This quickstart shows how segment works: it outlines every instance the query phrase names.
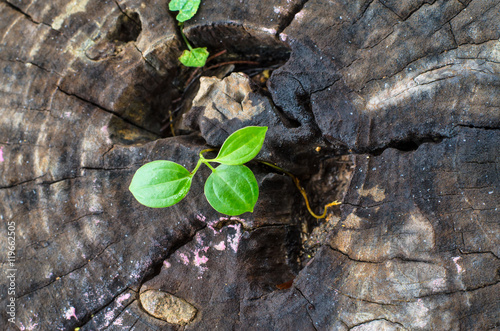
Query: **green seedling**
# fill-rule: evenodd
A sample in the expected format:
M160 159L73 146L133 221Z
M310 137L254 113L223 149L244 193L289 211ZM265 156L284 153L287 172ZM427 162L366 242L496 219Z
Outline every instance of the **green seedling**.
M196 13L199 7L201 0L172 0L169 4L169 11L180 11L176 17L180 27L180 32L189 50L184 50L183 54L179 58L181 63L188 67L203 67L205 64L209 55L209 53L205 47L193 48L190 44L185 35L183 31L184 22L192 18Z
M250 169L243 164L253 159L262 148L268 127L251 126L239 130L230 135L223 144L217 156L212 159L205 159L203 153L211 150L204 150L200 152L198 161L193 171L189 172L186 168L172 161L160 160L147 163L138 169L132 179L129 189L137 200L143 205L154 208L162 208L171 206L182 200L188 194L194 175L203 163L213 171L207 179L204 188L205 196L212 207L219 212L231 216L236 216L246 212L252 212L257 201L259 193L258 185L254 175ZM210 163L220 163L215 169Z

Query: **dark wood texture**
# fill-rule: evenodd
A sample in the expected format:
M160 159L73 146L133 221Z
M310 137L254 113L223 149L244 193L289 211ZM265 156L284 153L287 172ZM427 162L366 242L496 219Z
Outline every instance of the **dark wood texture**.
M243 95L229 98L250 112L261 106L257 115L216 120L208 109L228 106L228 101L213 94L185 115L185 125L194 131L182 136L162 138L161 126L172 101L180 96L175 87L184 73L176 60L184 47L166 1L125 1L5 0L0 3L0 241L2 272L8 269L7 222L16 222L16 322L10 323L5 309L0 312L0 330L136 330L486 330L500 328L500 4L499 0L369 1L203 1L198 15L186 24L186 34L196 46L208 46L212 54L226 48L226 59L259 60L270 63L287 60L267 81L268 92L231 86ZM252 164L262 191L255 213L229 219L212 210L202 194L207 168L197 175L187 199L168 209L150 209L138 204L127 189L136 168L155 159L172 159L192 170L201 149L220 144L229 133L247 124L270 126L262 157L300 175L302 181L316 180L315 210L337 193L334 174L324 173L325 160L343 155L353 161L338 177L349 175L340 211L330 210L313 257L301 258L301 231L312 232L301 199L290 178L259 164ZM141 305L141 294L151 290L162 291L197 309L193 320L160 304L155 306L179 324L152 317ZM0 283L0 305L5 307L10 298L5 277ZM276 287L293 280L292 286Z

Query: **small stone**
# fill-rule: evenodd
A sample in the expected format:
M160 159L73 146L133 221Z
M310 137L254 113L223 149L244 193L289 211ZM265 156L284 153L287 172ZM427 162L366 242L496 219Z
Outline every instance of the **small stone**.
M197 312L196 308L184 300L168 293L156 290L150 290L141 293L140 298L142 306L148 313L157 318L173 324L184 325L192 321Z

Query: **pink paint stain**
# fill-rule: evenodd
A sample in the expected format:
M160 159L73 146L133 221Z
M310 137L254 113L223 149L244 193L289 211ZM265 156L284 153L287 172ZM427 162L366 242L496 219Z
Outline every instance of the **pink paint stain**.
M4 162L3 153L3 147L0 147L0 162Z
M33 324L32 320L30 318L29 324L30 322L29 326L25 327L22 322L21 324L20 322L20 330L23 331L27 330L29 331L33 330L37 330L38 323Z
M201 246L203 245L203 240L204 238L202 234L201 233L197 233L195 237L196 243Z
M170 268L171 266L170 261L169 263L166 259L163 263L163 264L165 267L166 268Z
M209 247L206 247L202 249L198 249L193 252L194 254L194 260L193 262L196 267L198 267L200 272L202 273L207 270L207 267L203 266L202 265L202 264L206 264L208 262L208 258L205 256L200 256L200 251L204 251L206 253Z
M65 312L65 316L67 320L70 320L73 316L77 321L78 319L76 315L76 312L74 307L71 307Z
M181 258L181 262L186 265L190 264L189 263L189 259L186 254L182 253L179 253L179 257Z
M103 126L101 129L102 132L106 133L108 129L108 127L107 126Z
M235 225L231 225L227 226L230 228L234 228L236 231L237 232L233 235L235 236L230 236L228 237L228 241L229 245L236 254L238 249L240 239L241 239L242 234L241 233L241 224L237 224Z
M129 293L125 293L127 294L123 294L117 298L117 304L121 306L122 306L122 302L130 298L131 294Z
M131 273L129 277L135 280L139 279L141 276L138 271L135 271Z
M207 227L212 230L214 235L218 234L220 231L215 229L214 226L215 225L219 222L218 221L215 221L207 223Z
M199 267L203 264L206 264L208 262L208 258L205 256L199 256L199 252L197 251L194 258L194 264L198 267Z
M196 216L199 221L207 223L207 227L213 231L214 235L220 232L214 228L214 224L215 226L220 220L213 221L209 222L206 222L206 217L200 214Z
M220 243L214 246L215 249L220 251L224 251L226 247L225 244L224 240L223 242L222 240Z

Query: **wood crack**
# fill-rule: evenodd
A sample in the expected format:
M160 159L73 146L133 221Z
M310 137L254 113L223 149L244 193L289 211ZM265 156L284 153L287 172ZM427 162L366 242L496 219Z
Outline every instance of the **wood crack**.
M203 222L203 225L200 227L195 229L193 234L186 238L176 245L171 247L171 249L167 251L163 256L158 257L157 261L154 261L149 269L149 275L147 269L145 273L146 276L140 281L139 288L140 288L148 281L154 278L160 274L162 266L164 261L168 259L178 250L183 247L187 245L194 240L197 234L204 229L207 228L207 223Z
M301 296L307 301L310 306L314 307L313 303L306 297L298 287L294 287ZM315 325L315 323L309 312L308 308L306 307L305 309L306 313L308 316L311 322L312 327L316 330L318 330Z
M104 167L89 167L85 166L80 168L81 170L98 171L116 171L129 170L134 166L132 165L128 167L106 168Z
M58 85L57 89L68 96L73 97L79 100L89 104L107 113L109 113L117 117L127 123L143 131L145 131L152 134L158 137L157 133L147 129L130 120L118 113L112 110L107 109L100 105L92 101L86 99L76 94L71 93L64 90L59 86Z
M458 124L454 126L454 128L457 127L471 128L475 129L486 130L500 130L500 126L480 126L472 124L467 125L465 124Z
M370 304L374 304L384 306L400 306L400 304L397 304L385 302L373 301L365 299L355 297L348 294L343 293L337 290L336 291L336 292L343 296L344 296L352 300L358 301Z
M42 286L40 286L16 297L16 300L18 300L33 293L38 291L51 285L57 281L59 281L64 277L70 274L83 268L103 254L110 246L118 242L119 241L113 241L105 246L105 247L92 258L88 260L87 260L81 265L76 267L71 270L70 271L58 276L53 280Z
M399 14L394 11L394 10L384 3L384 1L380 0L379 3L391 12L396 16L398 17L400 21L405 21L405 18L401 17ZM411 15L407 15L407 16L406 19L407 18ZM420 7L417 9L418 10Z
M39 22L33 19L33 17L19 8L19 7L15 5L10 2L6 1L1 1L4 3L13 10L21 14L26 18L33 23L37 25L43 25L48 27L52 30L55 31L61 35L68 39L62 32L54 28L49 24L44 22Z
M349 329L350 330L356 327L373 322L378 321L385 321L392 324L396 325L404 329L405 330L407 330L408 329L404 327L404 325L398 322L395 322L390 320L386 318L375 318L377 319L373 319L365 321L362 322L351 326Z
M275 36L278 38L283 31L288 27L291 25L295 18L296 14L298 14L309 0L300 0L300 2L291 8L289 13L283 18L277 29Z
M494 286L500 284L500 280L493 283L486 284L479 286L466 289L461 289L453 291L449 291L437 292L428 294L421 296L415 297L415 299L419 299L432 297L442 295L451 295L459 293L467 293L477 291L486 288Z
M19 182L9 185L0 187L0 189L8 189L25 184L36 181L36 180L45 176L45 174L34 178Z
M111 320L109 324L104 330L108 330L109 328L109 327L113 326L115 321L120 317L122 313L126 311L129 306L137 300L133 300L130 302L125 306L123 306L123 310L122 308L117 315ZM134 326L140 318L138 316L136 320L134 323ZM111 302L112 304L117 297L117 296L115 296ZM130 330L134 329L133 328L133 326L132 326ZM127 290L128 288L124 289ZM122 294L124 292L123 290ZM95 315L95 314L96 313L92 314Z
M0 61L15 63L18 63L26 65L31 65L36 67L48 73L53 73L60 77L62 77L64 76L56 71L45 68L42 66L33 62L27 61L23 61L18 59L14 60L0 58Z
M414 259L400 256L396 256L380 260L373 261L371 260L365 260L357 259L352 257L346 253L338 249L333 247L329 244L324 244L322 245L342 255L352 262L360 263L379 264L383 264L389 261L398 261L412 263L416 263L435 264L435 262L429 260L419 259Z
M105 304L101 307L96 310L91 312L84 317L80 322L78 326L82 327L89 323L92 319L92 317L98 315L99 313L112 305L118 297L128 290L133 291L131 292L138 293L132 289L128 288L130 287L125 287L125 288L115 295L115 296L111 298L109 302ZM118 307L123 307L117 314L115 318L110 322L110 326L113 323L117 316L118 317L129 305L136 301L134 300L136 299L130 301L126 306L118 305Z
M369 7L377 0L371 0L369 3L364 5L365 7L355 20L352 23L352 25L356 24L358 21L362 19L365 14L368 11ZM382 5L384 5L383 2Z

